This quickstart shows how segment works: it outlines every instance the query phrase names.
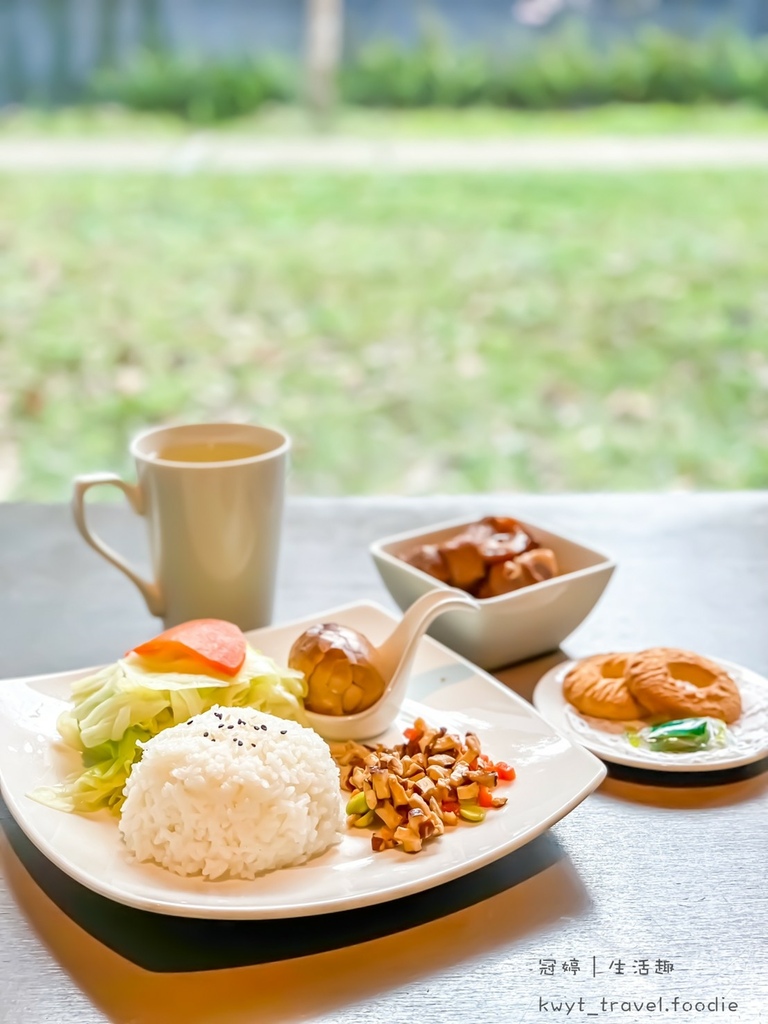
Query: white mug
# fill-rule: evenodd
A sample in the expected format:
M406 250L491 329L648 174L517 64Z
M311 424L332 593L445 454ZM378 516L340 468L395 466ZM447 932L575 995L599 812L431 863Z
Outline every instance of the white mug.
M272 615L290 438L278 430L250 425L220 423L166 427L150 430L137 437L129 446L137 467L138 485L133 485L110 473L76 476L72 504L75 522L85 541L136 583L151 613L162 617L167 627L195 618L218 618L233 622L245 630L269 624ZM122 489L134 511L146 519L155 580L145 580L127 561L89 530L85 515L85 494L90 487L107 483Z

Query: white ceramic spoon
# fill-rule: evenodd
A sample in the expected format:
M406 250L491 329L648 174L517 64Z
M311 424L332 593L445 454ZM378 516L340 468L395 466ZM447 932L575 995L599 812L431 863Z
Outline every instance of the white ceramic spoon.
M402 704L407 686L410 670L420 638L435 618L447 611L479 609L478 602L466 592L455 589L429 591L412 604L388 638L374 650L373 664L385 682L385 688L379 700L366 710L348 715L332 715L307 711L307 717L312 728L328 740L358 740L369 739L382 733L394 720Z

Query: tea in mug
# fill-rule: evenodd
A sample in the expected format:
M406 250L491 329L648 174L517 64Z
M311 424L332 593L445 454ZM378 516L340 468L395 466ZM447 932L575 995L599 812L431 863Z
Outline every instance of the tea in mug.
M199 463L216 463L251 458L265 454L270 449L247 443L231 441L202 442L168 445L152 453L152 458L162 461Z

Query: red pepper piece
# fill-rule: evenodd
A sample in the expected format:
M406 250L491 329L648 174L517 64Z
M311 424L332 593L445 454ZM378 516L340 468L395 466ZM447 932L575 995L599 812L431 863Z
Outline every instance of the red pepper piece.
M500 780L503 781L513 781L516 777L516 773L514 768L506 763L507 762L500 761L493 766L493 770L497 773Z
M490 808L494 806L492 793L487 786L480 784L479 786L478 803L481 808Z
M133 649L133 653L155 661L172 663L179 660L189 659L224 675L235 677L245 661L247 645L242 631L235 625L226 621L211 619L202 619L189 621L173 627Z

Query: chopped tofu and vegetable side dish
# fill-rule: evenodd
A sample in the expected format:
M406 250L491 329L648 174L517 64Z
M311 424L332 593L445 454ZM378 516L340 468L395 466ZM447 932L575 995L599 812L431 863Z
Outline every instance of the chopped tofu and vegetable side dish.
M422 719L416 719L412 728L405 730L405 742L390 747L380 744L373 746L350 741L331 745L331 753L339 766L342 788L352 793L346 807L348 826L358 828L373 826L372 849L377 852L398 847L409 853L420 852L425 840L442 835L446 829L458 825L460 820L475 823L483 822L487 810L504 806L508 799L497 795L498 784L515 780L515 770L504 762L493 763L482 751L480 741L474 733L467 732L464 740L442 728L432 728Z

